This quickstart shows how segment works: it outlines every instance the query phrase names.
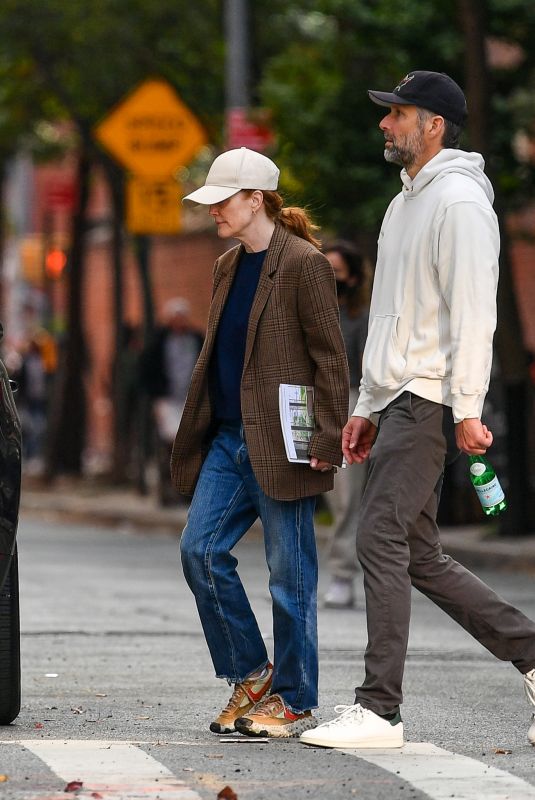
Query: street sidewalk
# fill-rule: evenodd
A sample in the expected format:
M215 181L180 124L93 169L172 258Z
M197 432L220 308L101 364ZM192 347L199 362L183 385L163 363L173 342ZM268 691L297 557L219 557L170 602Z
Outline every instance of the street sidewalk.
M58 479L50 486L35 478L24 477L21 504L21 516L39 517L47 521L54 520L80 522L101 526L121 527L141 530L145 532L166 532L177 536L186 524L187 504L174 507L159 507L154 496L142 496L130 487L114 487L97 479ZM499 538L495 533L492 524L441 528L441 538L444 551L468 567L513 570L535 574L535 536ZM328 525L316 524L317 536L320 543L328 539L331 529ZM261 528L258 524L251 529L259 533Z

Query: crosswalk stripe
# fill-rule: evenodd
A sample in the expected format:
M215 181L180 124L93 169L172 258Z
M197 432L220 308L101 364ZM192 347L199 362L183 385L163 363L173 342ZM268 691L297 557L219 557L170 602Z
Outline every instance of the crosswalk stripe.
M493 767L471 758L453 753L428 743L409 743L397 751L344 749L342 752L366 761L395 774L426 794L432 800L448 800L453 797L468 800L535 800L535 787L523 780L503 770Z
M167 768L135 745L118 741L88 740L24 740L19 743L39 758L59 777L67 783L74 781L82 781L84 792L96 793L104 800L134 800L159 797L163 800L200 800L200 796L175 777Z

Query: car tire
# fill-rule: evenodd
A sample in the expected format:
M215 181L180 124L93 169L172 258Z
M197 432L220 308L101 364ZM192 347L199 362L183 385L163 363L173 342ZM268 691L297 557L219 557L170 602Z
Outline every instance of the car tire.
M17 548L15 547L8 574L0 594L0 725L9 725L18 715L20 710L21 696L20 647L19 585L18 580L18 563Z

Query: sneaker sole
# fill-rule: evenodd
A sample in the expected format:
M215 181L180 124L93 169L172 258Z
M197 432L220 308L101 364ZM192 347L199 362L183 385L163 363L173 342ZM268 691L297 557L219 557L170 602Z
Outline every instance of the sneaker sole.
M314 737L301 736L301 741L305 744L315 746L337 749L397 749L404 746L404 740L398 736L386 738L384 737L372 739L365 739L357 742L353 740L341 741L333 741L320 736Z
M244 735L254 737L281 738L296 738L306 731L315 728L318 723L314 717L307 717L291 723L267 726L248 720L251 724L247 725L236 719L236 727L237 731Z
M213 721L210 725L210 731L217 734L222 734L235 733L236 731L235 726L223 725Z

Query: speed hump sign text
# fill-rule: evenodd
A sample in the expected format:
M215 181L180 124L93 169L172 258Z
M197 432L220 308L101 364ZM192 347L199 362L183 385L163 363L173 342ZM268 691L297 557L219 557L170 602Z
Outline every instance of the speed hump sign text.
M180 167L189 163L207 141L205 130L196 117L182 101L169 83L163 80L151 79L145 81L115 107L95 129L96 138L125 168L136 175L154 178L169 177Z

